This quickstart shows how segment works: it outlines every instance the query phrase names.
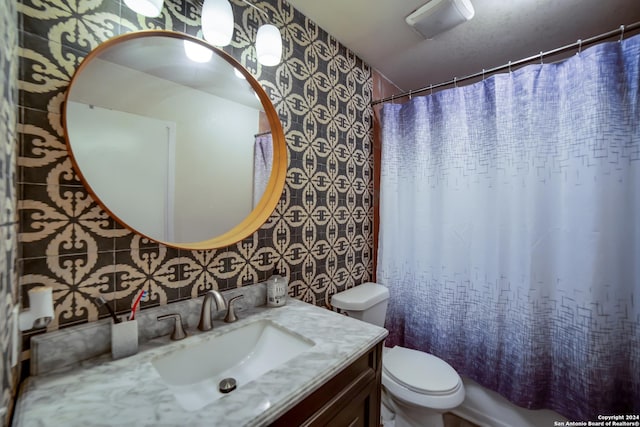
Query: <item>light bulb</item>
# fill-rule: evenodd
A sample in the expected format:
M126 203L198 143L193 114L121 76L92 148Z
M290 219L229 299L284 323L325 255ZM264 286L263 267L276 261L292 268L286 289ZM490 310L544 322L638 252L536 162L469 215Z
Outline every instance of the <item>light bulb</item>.
M256 40L256 48L258 61L263 65L270 66L276 65L280 62L282 54L282 40L278 28L270 24L265 24L258 29Z
M202 9L201 23L203 35L205 39L212 44L218 46L225 46L230 44L233 35L234 25L234 18L231 5L228 0L205 0Z
M149 17L155 17L159 16L162 10L163 6L163 0L124 0L125 4L132 10L139 14Z
M188 40L184 40L184 48L186 56L191 60L195 62L201 63L205 63L210 61L213 55L213 51L206 47L195 42Z

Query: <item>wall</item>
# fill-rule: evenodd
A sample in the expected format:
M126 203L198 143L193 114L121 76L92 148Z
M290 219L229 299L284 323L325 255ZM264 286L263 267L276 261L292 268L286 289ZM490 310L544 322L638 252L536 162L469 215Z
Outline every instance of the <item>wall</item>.
M73 144L73 154L78 164L82 166L83 177L90 183L93 194L97 194L103 202L125 222L146 235L167 241L169 219L173 205L173 195L169 190L169 181L174 179L175 174L169 166L169 161L175 161L175 122L67 100L66 110L71 120L67 122L67 132L74 140L84 142Z
M100 294L115 302L115 310L126 313L136 292L143 287L151 292L143 307L196 297L211 288L226 289L263 281L276 265L290 278L290 295L317 305L326 305L329 294L372 278L372 158L370 134L372 120L371 101L371 71L367 65L284 1L257 1L284 35L284 61L276 67L260 67L255 60L254 38L257 28L266 18L239 0L232 1L237 23L232 46L225 48L257 77L273 101L282 121L288 147L289 163L286 184L281 200L270 220L252 236L228 248L206 251L181 251L149 242L115 223L95 203L74 174L66 150L60 112L65 90L79 62L91 49L112 36L140 29L171 29L199 36L199 9L187 1L165 1L165 9L158 19L142 19L116 0L85 2L49 1L46 7L32 0L25 0L18 6L21 15L20 126L21 144L19 162L21 195L19 205L22 256L19 261L21 294L36 285L53 285L56 316L49 329L90 321L107 315L92 300Z
M16 146L17 100L18 90L17 86L18 64L18 35L16 2L12 0L0 0L0 73L2 77L0 81L0 302L0 357L2 364L0 379L2 390L0 408L7 408L11 406L17 383L18 373L17 368L12 368L9 360L12 346L10 320L10 313L17 299L17 274L16 263L18 246L17 241L18 226L16 213L17 195L16 166L17 151ZM6 423L9 415L7 410L7 415L0 416Z

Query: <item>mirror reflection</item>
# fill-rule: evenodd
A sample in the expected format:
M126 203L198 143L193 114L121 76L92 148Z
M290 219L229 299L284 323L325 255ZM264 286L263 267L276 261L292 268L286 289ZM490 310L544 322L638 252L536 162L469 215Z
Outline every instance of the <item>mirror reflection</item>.
M179 38L155 35L133 38L112 44L84 62L73 79L65 107L65 120L70 151L82 178L104 207L128 227L155 240L180 244L212 239L235 228L259 205L271 176L274 152L271 131L273 119L267 115L258 95L244 74L214 48Z

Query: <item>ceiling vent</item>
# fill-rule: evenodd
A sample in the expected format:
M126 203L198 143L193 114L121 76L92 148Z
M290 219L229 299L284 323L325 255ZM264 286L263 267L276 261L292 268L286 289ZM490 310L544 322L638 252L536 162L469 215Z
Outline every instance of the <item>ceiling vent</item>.
M473 18L475 12L472 3L468 0L432 0L417 9L405 18L408 25L409 25L426 39L431 39L435 36L448 30Z

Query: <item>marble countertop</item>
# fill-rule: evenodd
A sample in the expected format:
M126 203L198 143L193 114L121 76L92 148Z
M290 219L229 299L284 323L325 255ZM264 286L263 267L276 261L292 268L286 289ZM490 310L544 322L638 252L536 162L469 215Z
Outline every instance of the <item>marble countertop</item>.
M16 406L13 425L18 427L45 426L155 426L262 426L272 422L387 336L387 330L296 300L290 300L286 306L275 308L257 307L233 325L215 321L213 330L205 333L189 330L191 336L182 341L172 342L166 337L158 338L141 345L139 353L128 358L112 361L110 355L101 356L50 374L29 377L23 385ZM154 358L166 353L210 338L259 319L267 319L312 340L315 345L282 366L266 373L256 380L196 411L187 411L180 406L151 363Z

